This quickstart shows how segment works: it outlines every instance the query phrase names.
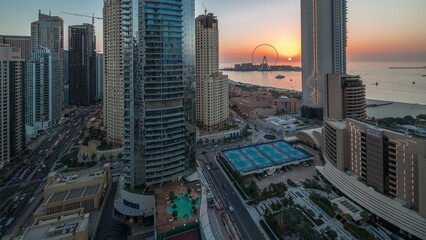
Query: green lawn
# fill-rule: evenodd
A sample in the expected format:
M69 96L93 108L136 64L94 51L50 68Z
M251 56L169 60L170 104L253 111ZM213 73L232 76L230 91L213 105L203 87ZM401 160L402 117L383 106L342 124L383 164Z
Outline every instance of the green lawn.
M346 223L344 226L344 228L352 234L352 235L358 239L363 240L377 240L377 238L372 234L364 229L358 227L352 224Z
M264 135L264 138L268 140L273 140L277 139L277 137L273 135L267 134L268 135Z

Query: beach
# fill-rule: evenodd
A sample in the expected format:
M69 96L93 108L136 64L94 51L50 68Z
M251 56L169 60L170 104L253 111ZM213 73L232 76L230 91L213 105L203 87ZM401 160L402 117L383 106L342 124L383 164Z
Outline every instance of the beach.
M409 115L415 117L420 114L426 114L426 105L408 103L396 102L387 101L379 100L367 99L367 116L370 117L380 118L391 117L403 117ZM376 107L370 106L374 104L381 105Z

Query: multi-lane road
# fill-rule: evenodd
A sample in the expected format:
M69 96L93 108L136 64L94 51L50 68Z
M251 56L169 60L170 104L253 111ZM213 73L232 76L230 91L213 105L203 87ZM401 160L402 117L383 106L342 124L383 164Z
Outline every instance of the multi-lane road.
M240 234L242 239L247 240L251 239L257 240L266 239L263 235L247 210L245 204L238 195L239 193L235 191L231 182L227 178L223 172L219 167L214 167L209 169L209 174L217 190L228 210ZM216 166L218 164L213 158L210 154L203 154L199 155L199 159L204 161L203 162L208 165L213 162Z
M58 159L64 154L66 154L73 145L79 141L79 137L82 132L85 125L90 118L97 115L99 111L92 111L94 107L82 109L73 117L68 121L47 131L46 136L44 136L42 142L31 151L29 155L17 161L21 161L20 170L7 182L0 188L0 199L3 199L0 203L0 225L2 225L0 232L0 237L12 233L15 228L21 223L25 216L34 206L37 199L40 199L43 188L46 182L46 178Z

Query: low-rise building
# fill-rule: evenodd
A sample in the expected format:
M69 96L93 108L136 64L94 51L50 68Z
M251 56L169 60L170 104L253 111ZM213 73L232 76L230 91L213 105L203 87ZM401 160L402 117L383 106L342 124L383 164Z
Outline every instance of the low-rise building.
M267 116L272 115L276 113L276 107L271 105L269 102L262 100L258 98L246 97L235 97L230 99L230 104L231 106L235 106L240 112L242 114L250 118L256 118L262 116Z
M280 98L276 99L271 99L270 102L271 104L276 106L277 113L278 112L288 112L292 113L299 112L300 110L301 105L301 101L295 98Z
M44 189L44 201L34 214L35 217L45 216L59 213L80 208L83 208L83 212L86 213L99 210L101 206L101 202L105 195L111 180L110 173L110 168L109 164L105 164L102 168L87 170L79 172L73 172L64 174L60 174L56 172L50 173L47 178L47 183Z
M20 240L30 240L36 239L57 240L59 239L64 240L89 240L89 214L84 214L82 208L74 210L48 216L38 217L31 226L27 228L23 234L15 239Z

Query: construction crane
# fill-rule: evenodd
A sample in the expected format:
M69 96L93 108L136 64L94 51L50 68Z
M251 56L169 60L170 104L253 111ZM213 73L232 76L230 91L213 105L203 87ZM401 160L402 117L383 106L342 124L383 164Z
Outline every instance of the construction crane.
M60 13L72 15L84 17L88 17L92 18L92 25L94 25L95 18L98 19L103 20L103 18L101 17L97 17L93 15L95 14L91 15L93 16L80 14L74 13L64 12L60 12Z

